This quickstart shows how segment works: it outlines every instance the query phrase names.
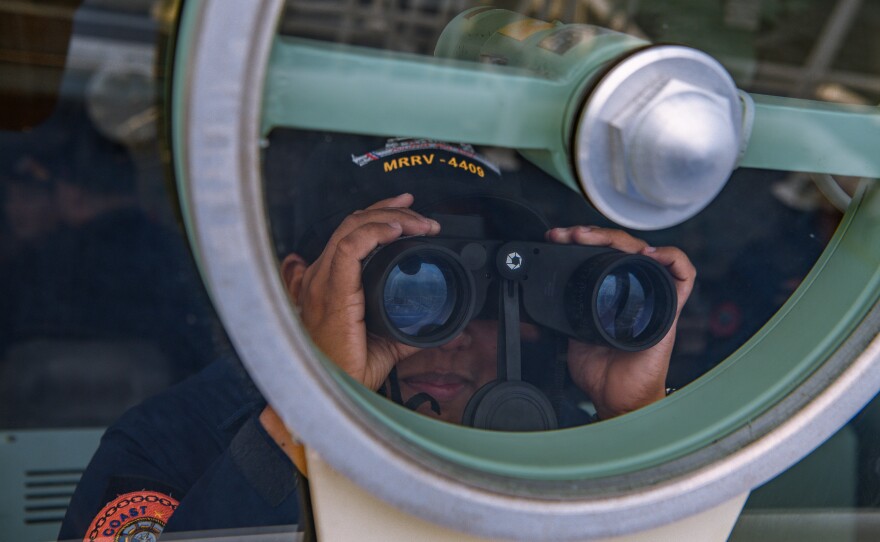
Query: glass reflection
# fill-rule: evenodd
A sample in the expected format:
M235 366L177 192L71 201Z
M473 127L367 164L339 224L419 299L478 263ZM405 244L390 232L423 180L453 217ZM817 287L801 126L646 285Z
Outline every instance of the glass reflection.
M284 243L294 255L285 257L282 267L288 289L315 344L354 379L404 405L445 421L460 423L469 403L493 405L517 401L521 390L502 392L514 381L529 387L527 395L556 419L547 428L506 423L497 427L533 430L584 424L635 410L664 397L669 362L675 338L673 320L693 289L694 269L686 253L670 244L653 247L636 235L616 228L542 171L508 152L427 140L390 139L276 129L266 153L266 172L271 192L274 171L296 170L302 173L293 185L298 195L284 214L298 219L305 228L292 230ZM441 248L451 264L421 260ZM668 283L661 298L653 287L663 276ZM529 416L517 405L510 415L526 420ZM415 377L405 372L412 363L423 367ZM651 280L639 266L658 266ZM624 264L626 252L646 260ZM505 243L524 243L521 249L504 250ZM499 158L517 168L502 168Z
M401 262L392 269L386 281L383 294L384 308L392 324L405 334L415 336L425 335L446 324L455 305L456 291L454 282L450 282L451 276L443 262L435 261L417 256L413 256Z
M223 430L208 417L227 414L225 423L242 423L230 415L259 398L231 351L196 270L181 229L171 183L166 176L169 157L164 141L159 141L165 61L161 56L177 13L171 1L55 0L38 3L7 2L0 5L0 174L0 426L0 479L4 479L5 498L17 512L0 518L2 538L23 541L90 537L90 525L108 502L137 490L161 492L165 508L138 507L135 516L106 518L94 536L155 537L165 526L183 490L159 457L189 455L189 465L210 465L222 451L206 449L204 429L223 439ZM210 394L224 395L226 408L211 402ZM224 371L227 389L216 382L218 366ZM179 388L171 386L195 374L202 375ZM131 485L119 480L134 473L138 481ZM163 431L170 427L180 428L177 437ZM104 427L113 427L98 446ZM200 467L186 467L196 478Z
M676 324L676 341L665 376L664 388L679 389L716 366L760 329L793 292L818 257L841 215L804 176L739 169L718 199L703 212L680 226L656 232L625 232L653 247L679 247L700 273ZM406 145L439 143L401 139L361 138L339 134L317 134L281 128L270 133L266 157L267 205L272 216L280 256L296 251L308 262L316 261L303 253L301 243L315 243L311 223L321 222L325 239L347 214L406 191L416 196L412 209L420 212L445 188L448 199L466 195L469 189L446 181L448 171L438 178L424 162L431 152L409 152ZM689 26L678 22L700 17L703 9L693 2L678 2L687 8L681 14L665 3L650 6L618 5L565 12L564 6L535 8L516 6L524 14L545 20L559 17L566 22L595 24L655 40L684 42L711 52L730 68L742 89L762 91L762 83L752 68L770 54L769 49L739 46L750 42L744 32L759 32L761 14L725 10L722 25L738 30L711 35L687 34ZM410 19L359 8L314 13L303 3L289 2L281 27L281 34L429 55L445 23L470 4L441 15L434 7L411 5L399 7ZM554 181L538 182L543 174L509 149L471 148L472 156L485 157L492 167L479 163L487 176L482 186L491 185L491 170L521 186L518 194L548 220L542 234L558 224L570 227L577 225L613 229L617 227L568 194L553 194ZM638 335L655 309L651 292L644 292L642 311L635 304L626 312L627 322L611 318L612 312L600 310L604 330L613 336L621 325ZM344 176L339 189L313 195L313 183L334 187L313 165L317 162L336 172L349 171L344 159L337 160L326 147L349 147L348 154L360 157L360 166ZM572 410L585 414L582 420L595 420L595 399L569 375L565 375L562 395L570 397ZM548 365L523 360L523 371L534 376L539 387L554 381ZM518 221L502 214L487 220L499 226L499 238L511 238L510 224ZM385 164L386 170L371 181L358 179L371 164ZM373 191L374 197L366 197L368 182L388 186L388 192ZM550 355L565 367L565 344ZM284 170L301 172L293 181L280 182ZM283 200L294 194L302 204ZM638 287L629 289L628 295L638 297ZM426 199L422 185L432 186ZM543 188L523 188L533 182ZM773 24L783 23L774 13ZM424 32L415 32L424 23ZM639 281L623 281L636 286Z
M600 284L597 305L598 318L606 332L613 337L623 340L635 338L645 331L653 315L654 296L650 292L650 284L642 280L631 272L624 270L609 274Z
M653 246L674 245L682 247L699 271L694 290L681 314L667 381L670 388L681 388L714 368L762 328L803 281L834 232L857 179L831 179L831 188L803 174L739 169L718 199L697 217L677 227L664 231L638 234ZM732 1L712 4L695 0L673 0L657 2L516 2L492 3L545 20L596 24L661 42L687 43L719 58L744 90L841 102L874 104L880 101L877 83L880 66L870 54L873 30L880 22L880 12L873 3ZM280 30L285 34L430 55L443 24L430 25L437 19L447 21L459 11L441 12L451 4L407 4L379 14L367 6L313 14L305 3L291 1ZM876 476L871 469L877 456L871 413L877 409L875 404L857 419L860 449L850 448L843 457L823 455L802 480L820 481L809 487L784 485L770 501L777 507L811 501L807 506L843 507L876 504ZM279 196L308 197L309 159L299 142L313 135L275 130L266 153L267 206L273 210L273 225L281 254L293 247L297 230L288 219L302 210ZM857 452L859 475L824 485L816 474L830 464L849 464ZM500 156L505 176L529 167L511 151L478 148L478 152ZM561 213L571 202L544 203L538 198L531 199L539 207ZM858 499L847 493L849 480L858 480ZM305 172L293 179L280 180L284 170ZM588 215L587 224L608 225L601 217ZM828 500L828 494L847 494L842 500ZM309 206L328 202L311 197ZM470 8L474 3L460 2L457 9ZM580 407L586 403L581 395L573 402Z
M65 31L48 31L50 24L73 27L69 48L29 57L52 61L37 68L33 87L22 86L28 77L3 77L4 103L2 127L3 224L0 236L2 291L0 429L104 426L132 405L205 366L226 352L224 340L187 253L163 177L164 150L156 140L162 110L155 103L164 73L155 52L162 30L155 16L168 8L163 2L52 2L44 34L65 37ZM778 310L811 268L841 217L806 176L739 170L719 199L694 220L667 231L634 234L653 247L679 246L699 271L694 290L682 311L664 385L680 388L713 368L747 340ZM267 203L280 256L297 253L309 264L318 260L326 239L350 212L414 189L411 182L423 182L429 194L418 194L411 208L427 213L422 201L439 199L433 188L441 185L449 198L484 187L493 168L518 187L513 195L535 207L548 223L460 201L432 212L482 218L455 233L501 237L527 235L538 227L540 239L553 226L615 228L583 203L542 180L544 174L509 150L453 144L464 180L444 175L419 175L425 164L411 159L378 176L381 194L368 181L338 173L352 167L350 156L401 144L400 140L278 130L269 137L265 156ZM821 26L832 13L825 2L777 2L764 11L746 0L724 3L722 16L706 12L705 2L503 2L504 6L543 19L598 24L664 41L687 41L726 60L744 89L871 103L877 102L876 59L862 53L879 20L876 6L867 3L859 19L850 22L854 37L840 44L834 65L805 67L808 50L830 51ZM497 292L457 338L440 347L410 352L396 364L396 380L402 400L431 397L409 405L427 415L457 424L475 391L498 378ZM315 7L313 3L291 1L281 24L281 32L332 41L429 54L445 24L470 2L362 3ZM548 394L563 427L591 422L605 398L584 372L571 371L571 355L598 360L596 347L571 344L528 322L518 326L524 379ZM858 419L858 504L876 505L874 406ZM195 398L214 388L201 379L184 390ZM341 333L328 327L326 349L332 358ZM391 396L393 385L384 377L368 384ZM238 390L235 400L253 410L254 397ZM54 537L60 517L44 521L54 531L32 539ZM628 406L603 402L609 412L625 411ZM636 330L643 325L637 313L632 319ZM221 380L236 384L238 373ZM424 147L413 156L432 156ZM57 447L68 446L67 433Z

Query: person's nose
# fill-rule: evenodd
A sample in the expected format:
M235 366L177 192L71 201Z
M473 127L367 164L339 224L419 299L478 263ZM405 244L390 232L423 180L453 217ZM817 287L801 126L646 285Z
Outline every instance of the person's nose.
M458 335L450 341L440 346L440 349L444 351L450 351L461 350L469 347L472 343L472 337L466 328Z

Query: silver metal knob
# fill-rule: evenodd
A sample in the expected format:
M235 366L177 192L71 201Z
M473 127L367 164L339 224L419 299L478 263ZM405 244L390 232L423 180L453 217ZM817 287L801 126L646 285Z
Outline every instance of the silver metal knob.
M643 50L623 60L596 84L581 113L574 140L575 164L579 182L592 203L604 214L621 225L638 229L659 229L683 222L701 210L720 192L736 165L740 147L742 112L738 91L730 76L715 60L700 51L680 46L658 46Z

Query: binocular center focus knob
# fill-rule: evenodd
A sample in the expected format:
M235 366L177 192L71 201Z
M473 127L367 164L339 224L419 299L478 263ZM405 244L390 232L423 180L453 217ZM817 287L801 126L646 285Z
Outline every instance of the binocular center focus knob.
M531 264L531 259L532 253L525 247L515 242L502 245L497 252L495 260L497 270L501 277L516 281L522 280L526 277Z

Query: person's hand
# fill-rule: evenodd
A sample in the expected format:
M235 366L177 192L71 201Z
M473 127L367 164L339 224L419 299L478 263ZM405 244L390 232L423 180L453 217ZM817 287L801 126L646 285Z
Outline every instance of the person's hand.
M355 212L347 217L332 235L320 257L309 266L299 255L292 254L282 262L282 275L292 300L300 307L302 323L317 346L349 375L371 389L378 390L395 364L401 359L417 352L418 348L368 334L365 325L365 303L361 277L362 261L379 245L388 244L403 235L436 235L440 230L440 224L424 217L408 208L413 202L412 194L403 194L377 203L364 210Z
M593 345L570 340L568 352L569 371L575 384L591 397L600 419L606 419L638 409L664 397L666 377L680 313L692 290L696 275L696 270L685 253L676 247L650 247L645 242L622 231L595 227L577 226L572 228L555 228L546 233L547 240L555 243L606 246L629 253L639 253L651 258L666 267L674 280L678 300L675 319L669 332L658 344L647 350L636 352L625 352L606 346Z

